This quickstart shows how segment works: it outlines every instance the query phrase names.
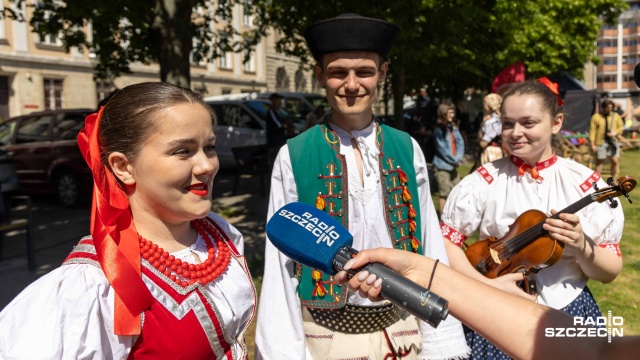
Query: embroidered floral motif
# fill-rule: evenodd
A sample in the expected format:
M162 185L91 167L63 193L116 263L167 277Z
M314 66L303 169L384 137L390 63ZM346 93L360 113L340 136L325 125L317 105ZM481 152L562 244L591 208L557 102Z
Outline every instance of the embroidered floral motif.
M441 221L441 231L444 237L451 241L455 244L461 247L466 239L466 236L456 230L445 223Z
M615 253L618 257L621 257L622 255L620 251L619 244L620 243L605 243L603 244L598 244L598 246L611 251Z

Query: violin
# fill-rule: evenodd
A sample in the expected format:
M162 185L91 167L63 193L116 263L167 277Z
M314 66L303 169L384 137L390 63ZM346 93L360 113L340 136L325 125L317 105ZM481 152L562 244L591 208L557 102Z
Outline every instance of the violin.
M468 259L475 269L487 277L492 279L508 273L521 272L525 274L524 290L530 293L535 292L535 284L529 284L526 276L553 265L561 258L565 244L552 238L543 226L548 216L539 210L528 210L520 215L509 228L509 232L500 240L493 237L478 241L468 247L465 253ZM557 220L561 213L574 213L591 203L609 201L610 207L614 208L618 206L618 202L613 198L623 195L631 203L628 193L634 189L637 182L632 176L622 176L615 185L612 177L607 180L609 187L599 190L594 181L593 185L596 191L555 214L550 217Z

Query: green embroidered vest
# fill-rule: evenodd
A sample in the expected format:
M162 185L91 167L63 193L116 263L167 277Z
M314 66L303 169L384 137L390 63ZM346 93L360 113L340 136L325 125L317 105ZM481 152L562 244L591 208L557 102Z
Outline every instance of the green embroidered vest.
M337 134L325 122L309 129L303 133L288 141L288 145L293 172L298 192L298 201L312 205L326 212L348 229L348 175L344 156L339 153L340 142ZM406 133L378 123L377 128L377 144L381 151L378 159L385 212L386 226L393 243L396 248L423 254L421 234L420 210L413 157L413 146L410 136ZM296 274L300 283L298 291L303 306L315 308L341 308L345 304L347 291L346 286L336 284L333 277L311 268L296 264Z

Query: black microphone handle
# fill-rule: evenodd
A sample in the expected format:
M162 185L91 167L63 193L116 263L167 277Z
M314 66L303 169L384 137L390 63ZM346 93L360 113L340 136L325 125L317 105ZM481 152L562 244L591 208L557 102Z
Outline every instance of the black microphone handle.
M370 263L361 268L348 270L347 272L351 278L358 272L364 270L382 279L382 287L381 294L386 299L427 323L436 328L442 320L446 319L448 312L448 301L423 287L415 283L391 269L379 263ZM345 247L340 249L333 261L333 266L336 271L344 270L345 263L359 252L351 247Z

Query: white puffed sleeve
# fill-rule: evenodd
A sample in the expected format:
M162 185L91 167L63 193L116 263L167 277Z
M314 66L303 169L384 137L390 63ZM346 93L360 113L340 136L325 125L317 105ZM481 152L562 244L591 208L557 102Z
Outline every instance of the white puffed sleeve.
M489 183L479 173L475 172L466 176L454 187L446 201L445 207L441 215L441 229L444 237L459 246L471 235L474 233L481 223L484 211L486 195Z
M116 336L113 330L113 302L114 292L103 273L98 267L86 264L77 264L63 266L42 277L25 289L0 313L0 359L126 359L132 346L132 336Z

